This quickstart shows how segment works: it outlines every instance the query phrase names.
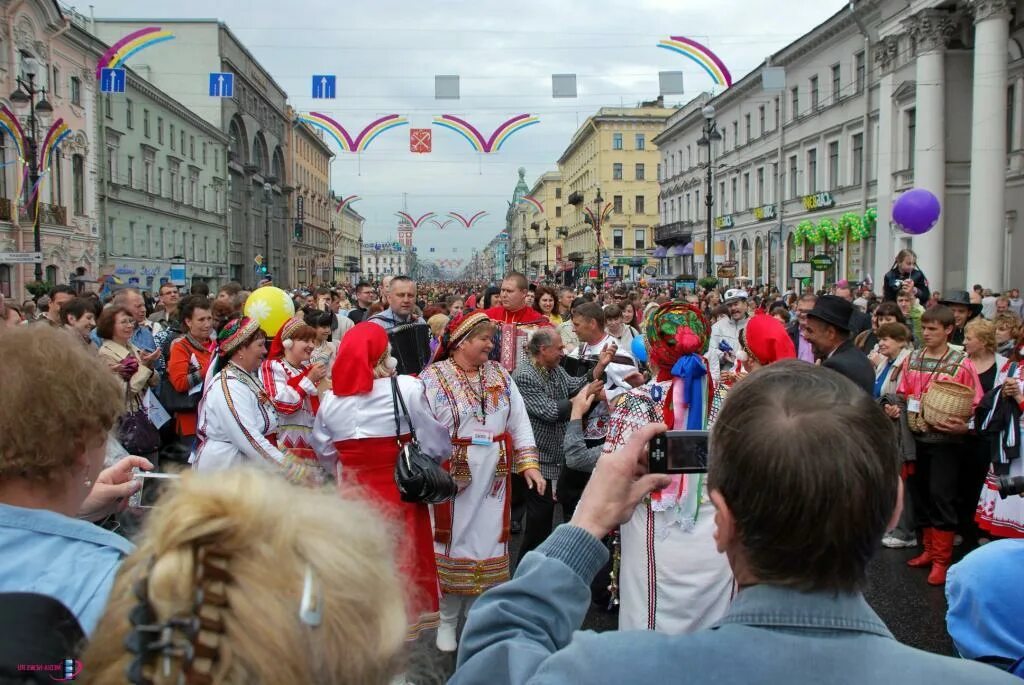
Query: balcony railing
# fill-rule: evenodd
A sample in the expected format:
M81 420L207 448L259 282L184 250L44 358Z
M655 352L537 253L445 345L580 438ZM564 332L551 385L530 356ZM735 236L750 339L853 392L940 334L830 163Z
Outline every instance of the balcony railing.
M67 211L66 207L48 204L49 203L39 203L39 220L41 224L58 225L63 226L67 226ZM32 214L32 204L19 207L19 221L23 224L27 222L31 223L35 220Z
M696 222L687 220L685 221L678 221L662 225L656 226L654 238L656 243L661 244L665 243L670 244L684 242L688 242L692 237L693 230Z

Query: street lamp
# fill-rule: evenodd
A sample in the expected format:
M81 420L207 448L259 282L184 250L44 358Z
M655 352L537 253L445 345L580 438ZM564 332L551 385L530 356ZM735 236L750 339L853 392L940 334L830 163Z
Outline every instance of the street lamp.
M604 200L599 187L596 190L596 196L594 200L594 210L585 215L584 220L585 223L592 226L596 236L595 247L595 252L596 258L595 265L595 269L600 277L601 252L602 234L601 230L603 205ZM567 200L568 204L572 205L579 209L583 203L583 194L577 191L570 194Z
M263 185L263 201L265 208L265 228L264 243L266 255L265 256L265 262L268 267L268 273L273 277L273 272L271 256L270 235L270 214L273 202L271 178L268 177Z
M538 243L545 245L545 278L550 278L550 226L545 219L544 225L545 225L544 231L545 235L544 239L539 237L540 230L540 226L539 222L533 222L531 225L531 229L538 234Z
M712 141L718 141L722 139L721 133L717 130L717 126L714 118L716 109L709 103L702 110L702 114L705 120L702 131L702 136L697 142L698 146L706 146L708 150L705 202L707 208L706 215L705 275L706 278L712 275L713 249L712 220L713 194L712 163L713 153Z
M52 114L53 108L45 98L46 88L36 88L35 82L36 72L40 65L32 55L25 51L21 51L24 72L16 78L17 89L10 95L11 102L23 110L26 104L29 108L29 135L27 140L29 172L29 192L34 192L34 202L31 209L34 217L34 252L41 254L42 250L39 211L40 194L37 186L40 175L38 164L38 144L37 115L46 116ZM40 283L43 279L42 259L35 262L34 275L36 281ZM39 96L38 103L35 96Z

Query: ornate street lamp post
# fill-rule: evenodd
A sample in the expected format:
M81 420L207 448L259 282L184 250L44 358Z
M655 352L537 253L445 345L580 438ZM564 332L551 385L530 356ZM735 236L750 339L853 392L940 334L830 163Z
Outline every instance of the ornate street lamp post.
M722 139L721 133L717 129L717 125L714 119L715 109L712 105L708 104L701 110L705 120L701 137L696 143L700 146L707 146L708 154L706 174L706 190L705 195L706 217L705 270L705 277L711 277L713 273L713 234L712 211L714 199L713 194L713 150L712 141L718 141Z

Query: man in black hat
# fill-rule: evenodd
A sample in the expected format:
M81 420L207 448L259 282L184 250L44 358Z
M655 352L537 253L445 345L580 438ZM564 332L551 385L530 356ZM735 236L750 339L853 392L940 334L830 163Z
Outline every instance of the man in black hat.
M825 295L820 297L801 325L801 331L805 339L809 341L822 366L829 368L847 377L871 395L873 391L875 377L873 367L864 353L857 349L850 338L850 323L853 305L843 298L832 295Z
M981 313L983 304L971 302L970 295L967 291L953 291L948 297L939 300L939 304L949 307L953 311L955 323L953 332L948 342L952 345L963 346L964 342L966 324Z

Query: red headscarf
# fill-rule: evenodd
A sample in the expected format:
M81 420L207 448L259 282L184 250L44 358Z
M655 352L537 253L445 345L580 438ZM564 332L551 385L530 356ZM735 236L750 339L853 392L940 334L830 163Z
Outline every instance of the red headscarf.
M350 329L342 339L332 371L332 393L337 396L347 396L367 393L372 389L374 380L374 368L388 349L388 338L383 328L372 322L361 322Z
M746 354L756 362L762 365L768 365L783 359L796 358L796 352L792 339L782 323L775 318L759 311L749 320L745 329L740 332L740 342Z
M267 357L269 359L274 359L282 357L287 348L284 344L298 328L305 325L305 320L297 315L287 320L281 327L273 339Z

